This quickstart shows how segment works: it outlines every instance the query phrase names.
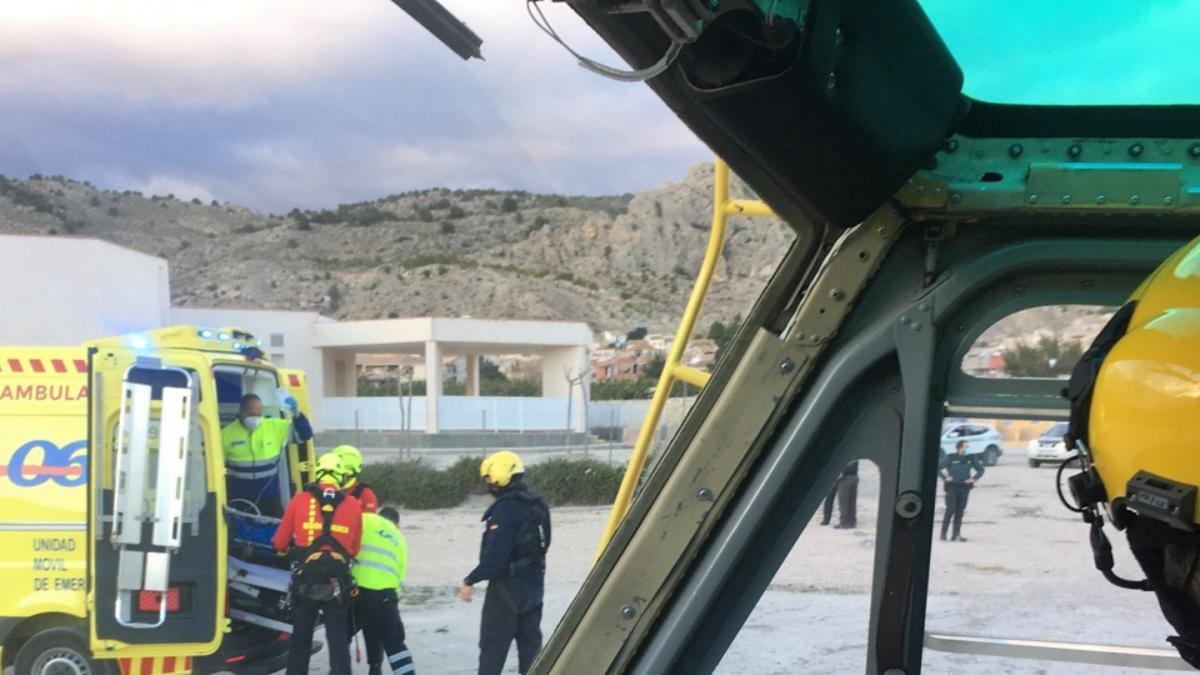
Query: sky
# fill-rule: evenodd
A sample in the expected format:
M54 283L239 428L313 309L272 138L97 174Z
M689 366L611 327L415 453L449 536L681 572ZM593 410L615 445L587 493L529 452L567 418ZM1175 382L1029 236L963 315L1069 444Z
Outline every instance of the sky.
M614 82L589 73L533 26L520 0L442 0L482 38L485 61L463 61L387 0L208 0L41 0L0 5L0 174L22 178L32 173L61 174L108 188L235 202L274 212L331 206L424 187L511 188L567 194L613 194L642 190L681 178L691 164L711 159L711 153L644 85ZM578 50L615 65L623 64L565 5L547 2L544 10L560 33Z
M38 0L0 5L0 175L23 177L33 173L65 175L106 188L235 202L270 211L326 207L426 187L487 187L573 194L612 194L647 189L681 177L691 165L712 155L643 84L614 83L586 71L531 24L521 0L442 0L482 38L485 61L459 59L387 0L207 0ZM1200 78L1192 33L1200 21L1200 0L1157 0L1153 2L927 0L924 4L966 73L966 92L980 98L1018 102L1172 102L1200 102ZM618 66L621 61L562 3L542 2L553 24L577 50Z

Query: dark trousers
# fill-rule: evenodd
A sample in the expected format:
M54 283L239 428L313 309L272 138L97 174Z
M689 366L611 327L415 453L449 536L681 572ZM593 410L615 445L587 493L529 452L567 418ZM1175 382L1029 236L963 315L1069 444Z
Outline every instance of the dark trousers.
M394 589L382 590L360 589L355 601L355 608L357 625L362 628L368 659L368 663L372 670L382 667L386 657L388 669L396 675L406 675L416 672L411 655L405 643L405 631L398 608L398 597Z
M349 648L349 603L343 598L322 602L294 595L292 611L293 631L290 640L286 675L308 675L314 629L319 611L323 618L327 637L325 648L329 650L330 672L334 675L351 675Z
M966 483L952 482L944 484L945 502L946 507L941 528L941 535L944 539L953 519L953 530L952 535L956 540L960 535L963 516L972 486Z
M517 641L518 658L518 672L523 674L528 671L542 645L540 625L542 610L541 602L530 608L524 608L520 599L514 591L511 577L489 581L482 612L480 643L479 675L500 675L513 639Z
M857 475L841 476L828 493L824 501L823 522L827 524L831 521L834 503L836 498L840 517L840 525L851 527L856 526L856 503L858 479Z

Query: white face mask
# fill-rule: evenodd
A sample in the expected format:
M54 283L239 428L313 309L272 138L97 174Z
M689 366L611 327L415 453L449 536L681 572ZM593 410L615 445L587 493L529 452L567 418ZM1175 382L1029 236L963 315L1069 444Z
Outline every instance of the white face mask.
M243 424L249 431L253 432L260 424L262 419L261 416L249 416L242 419Z

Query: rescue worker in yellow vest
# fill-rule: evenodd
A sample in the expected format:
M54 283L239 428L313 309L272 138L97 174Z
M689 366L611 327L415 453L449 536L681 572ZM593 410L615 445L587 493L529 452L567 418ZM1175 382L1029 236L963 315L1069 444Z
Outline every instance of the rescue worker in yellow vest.
M277 517L283 512L280 488L280 469L282 452L292 432L292 422L286 419L263 417L263 406L261 398L254 394L247 394L241 399L237 419L222 429L222 442L227 470L227 492L229 500L242 499L254 503L262 515ZM306 435L311 439L311 430L303 415L296 414L297 430L307 430ZM309 440L300 436L300 442Z
M405 541L398 528L399 514L393 507L383 507L377 514L363 512L362 544L352 574L358 589L355 605L356 624L362 628L368 656L369 675L383 675L382 667L385 657L392 675L407 675L415 673L415 667L405 641L405 632L398 608L398 590L405 578L407 567L407 551Z

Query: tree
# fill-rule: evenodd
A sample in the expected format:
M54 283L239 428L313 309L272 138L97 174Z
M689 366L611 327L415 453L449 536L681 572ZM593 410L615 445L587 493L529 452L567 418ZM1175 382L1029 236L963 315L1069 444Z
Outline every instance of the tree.
M707 337L715 342L717 347L714 362L718 361L726 348L736 334L742 322L742 317L739 312L735 317L732 323L728 325L716 320L710 327L709 332Z
M656 380L660 377L665 366L665 357L660 354L642 368L642 376Z
M479 373L481 381L508 381L508 377L504 373L500 371L499 365L487 358L480 358Z
M649 399L656 385L656 380L644 377L636 379L619 379L596 381L592 382L590 388L590 397L593 401L610 400Z
M642 339L647 335L648 331L645 327L638 327L625 334L628 341L638 340Z
M502 212L515 212L518 208L517 200L510 196L503 197L500 208Z
M1034 343L1018 342L1014 348L1003 351L1005 373L1011 377L1040 378L1051 378L1069 375L1074 366L1082 355L1083 347L1079 342L1064 342L1057 336L1042 336Z

